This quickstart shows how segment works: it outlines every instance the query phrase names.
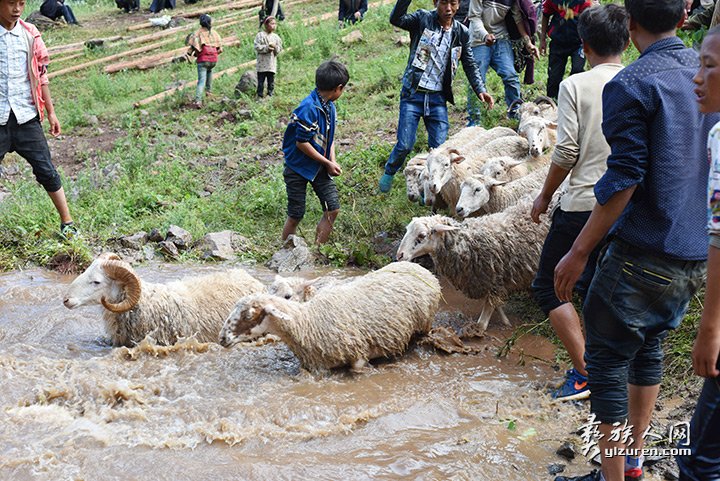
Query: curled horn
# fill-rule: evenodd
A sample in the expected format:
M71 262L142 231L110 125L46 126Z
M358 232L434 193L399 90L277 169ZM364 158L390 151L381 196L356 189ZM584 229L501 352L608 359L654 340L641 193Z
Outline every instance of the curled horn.
M557 108L557 105L555 101L551 98L547 96L538 96L534 101L534 103L538 104L545 103L550 104L553 108Z
M103 262L102 267L108 277L119 282L123 286L125 293L125 300L115 304L108 302L103 295L101 302L104 307L111 312L120 313L125 312L131 309L138 303L141 293L141 289L140 280L127 264L121 261L113 259Z

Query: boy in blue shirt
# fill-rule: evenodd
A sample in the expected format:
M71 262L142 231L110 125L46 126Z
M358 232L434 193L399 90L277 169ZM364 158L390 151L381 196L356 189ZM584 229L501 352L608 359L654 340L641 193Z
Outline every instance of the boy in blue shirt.
M332 178L343 173L335 158L334 136L336 121L336 110L333 102L341 96L349 78L347 68L339 61L329 60L320 65L316 71L316 88L300 104L293 112L283 140L283 149L285 160L284 177L288 199L287 218L282 234L282 241L295 232L305 212L307 182L311 184L321 203L324 213L316 229L315 244L322 244L327 241L340 208L337 190Z

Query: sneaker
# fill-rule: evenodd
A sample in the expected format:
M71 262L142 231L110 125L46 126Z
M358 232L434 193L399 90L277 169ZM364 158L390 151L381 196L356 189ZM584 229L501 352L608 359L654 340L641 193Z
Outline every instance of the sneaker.
M393 176L388 174L383 174L379 181L379 188L380 192L384 193L388 193L391 189L392 188Z
M581 374L574 368L567 371L563 385L552 394L553 399L564 401L586 399L591 395L587 381L587 377Z
M597 470L593 470L590 474L580 476L572 477L560 476L556 477L554 481L600 481L602 478L601 472Z
M60 228L60 235L64 238L69 240L77 236L78 231L73 221L66 223L61 223Z

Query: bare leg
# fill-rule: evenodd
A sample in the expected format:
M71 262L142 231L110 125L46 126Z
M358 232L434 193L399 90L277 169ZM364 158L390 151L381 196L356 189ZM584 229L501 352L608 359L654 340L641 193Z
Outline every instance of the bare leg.
M585 342L578 315L572 303L565 303L549 312L550 323L569 355L575 369L583 375L587 377L587 372L585 368L584 354L585 350L584 346Z
M47 192L52 201L60 217L62 223L68 223L72 221L72 220L65 196L64 189L61 187L60 189L54 192Z
M600 450L600 454L602 473L606 481L624 481L624 470L625 456L619 456L605 457L605 453L613 448L621 449L627 447L619 441L609 441L613 429L618 429L609 424L604 423L599 425L599 430L602 436L598 442L598 446Z
M316 235L315 244L318 245L326 243L332 230L334 222L339 212L339 208L338 210L324 212L322 218L318 224L316 230Z
M628 387L629 403L628 407L629 411L629 423L633 425L632 435L635 441L631 448L641 449L644 445L644 439L641 437L649 425L659 391L660 385L646 386L639 386L630 384Z
M284 226L281 238L284 242L290 235L294 235L299 224L301 220L288 217Z

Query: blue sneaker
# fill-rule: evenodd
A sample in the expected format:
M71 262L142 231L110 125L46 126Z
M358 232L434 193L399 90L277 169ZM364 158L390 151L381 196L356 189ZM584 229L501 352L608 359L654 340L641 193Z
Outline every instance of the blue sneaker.
M552 394L552 398L558 400L562 401L579 400L588 398L591 394L588 386L587 377L581 374L574 368L567 371L563 385Z
M393 176L388 174L383 174L379 181L379 188L380 192L384 193L388 193L391 189L392 188Z

